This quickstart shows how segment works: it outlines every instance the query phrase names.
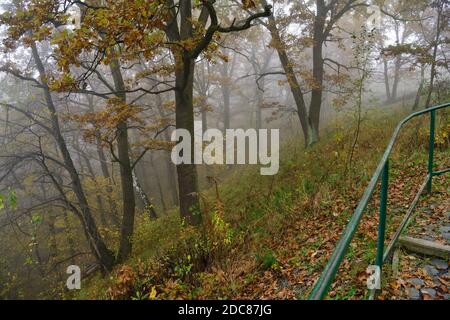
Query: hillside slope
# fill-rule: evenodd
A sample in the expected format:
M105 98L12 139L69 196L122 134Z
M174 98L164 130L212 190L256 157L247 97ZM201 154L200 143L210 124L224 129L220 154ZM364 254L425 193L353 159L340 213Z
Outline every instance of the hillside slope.
M118 266L110 277L103 278L99 275L84 281L82 291L65 298L132 299L267 299L305 299L323 268L376 166L394 127L405 111L386 111L386 113L369 113L361 125L361 131L354 150L353 161L349 164L349 155L354 141L355 125L350 119L344 117L330 124L319 143L305 151L299 138L293 138L285 142L280 157L280 172L274 176L260 176L258 167L238 168L225 178L215 180L213 187L202 194L204 222L198 230L181 224L175 211L153 222L143 218L138 222L134 240L134 255L125 265ZM388 234L392 234L402 217L407 205L413 197L426 170L427 119L418 119L407 127L393 153L389 202ZM376 245L378 196L373 197L330 292L330 299L357 299L365 296L365 272L367 265L373 263ZM448 138L449 124L441 119L438 125L436 160L437 167L450 167ZM445 177L440 177L435 188L445 188Z

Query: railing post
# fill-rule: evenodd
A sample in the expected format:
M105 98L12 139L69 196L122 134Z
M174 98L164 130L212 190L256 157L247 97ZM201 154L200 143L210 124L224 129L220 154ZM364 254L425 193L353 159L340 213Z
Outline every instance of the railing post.
M385 230L387 207L388 189L389 167L389 160L387 160L383 168L381 180L381 186L380 203L379 214L378 235L377 248L376 265L379 266L380 270L382 269L383 257L384 246L385 234Z
M430 128L429 145L429 149L428 168L429 180L427 186L427 192L431 194L432 188L433 169L434 155L434 151L435 131L435 110L430 111Z

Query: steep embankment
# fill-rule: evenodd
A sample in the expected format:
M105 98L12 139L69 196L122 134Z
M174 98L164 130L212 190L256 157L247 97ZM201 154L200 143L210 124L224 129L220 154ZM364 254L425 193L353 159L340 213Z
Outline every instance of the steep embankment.
M348 162L355 135L355 124L345 118L331 124L323 135L322 141L305 151L299 138L285 141L280 158L280 172L274 176L260 176L258 168L237 169L202 195L204 223L198 230L181 225L176 213L171 213L155 222L144 220L138 222L134 241L135 255L124 265L118 266L111 277L103 278L97 276L84 282L82 289L75 298L155 299L178 298L204 299L229 298L262 298L305 299L324 266L375 168L395 125L405 112L369 113L361 125L361 130L354 150L353 161ZM392 234L402 217L405 208L414 195L426 169L427 130L416 128L426 128L426 119L419 120L407 127L393 153L389 202L388 234ZM370 203L329 296L334 299L361 298L365 293L365 270L375 257L378 197L374 196ZM439 123L436 159L438 166L449 166L448 127L447 122Z

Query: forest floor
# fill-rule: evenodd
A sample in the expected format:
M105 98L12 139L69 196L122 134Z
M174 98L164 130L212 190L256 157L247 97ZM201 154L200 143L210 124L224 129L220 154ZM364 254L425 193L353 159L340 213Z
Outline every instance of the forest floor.
M375 169L396 124L406 112L385 111L367 115L354 150L353 161L349 162L356 126L348 121L336 121L327 127L320 142L305 151L299 138L286 141L281 151L279 173L274 176L260 176L258 168L239 168L222 178L218 175L216 188L211 188L201 194L204 225L195 229L181 224L175 211L161 217L155 222L142 217L136 223L133 255L126 264L118 266L110 277L95 276L83 282L82 290L74 296L66 294L66 298L89 299L306 299L322 271ZM428 132L426 119L418 119L406 127L393 151L391 161L386 243L396 230L426 173ZM376 190L328 294L328 299L362 299L367 297L366 278L366 267L374 263L378 222L379 190ZM386 267L380 299L409 298L403 292L408 288L404 281L415 276L405 261L410 261L405 254L398 278L392 278L391 269ZM443 201L448 198L448 176L443 175L434 179L434 193L420 202L418 212L425 212L427 207L443 212L447 210ZM443 116L437 127L435 168L450 168L450 150L448 142L450 127ZM438 296L443 299L445 292L440 289ZM419 214L415 223L420 226Z
M335 242L343 231L339 221L328 216L319 215L296 220L274 244L278 256L279 272L272 270L260 273L254 281L246 287L237 298L264 299L296 298L305 299L323 267L323 257L328 258L332 252L330 241ZM403 251L400 260L400 269L394 278L389 262L383 276L383 290L377 299L449 299L449 284L448 262L441 259L426 257ZM328 298L337 299L356 299L367 298L366 283L367 279L366 268L374 260L377 217L372 215L364 218L347 255L338 274L338 280L333 284ZM406 235L420 235L420 238L430 239L447 244L449 238L443 238L448 227L450 210L448 177L442 176L434 179L434 189L432 195L423 196L417 209L414 223L406 231ZM395 173L391 183L389 192L388 229L387 244L407 209L421 181L426 174L425 168L417 170L417 162L412 162L409 167ZM439 157L438 164L450 165L448 151ZM306 234L303 239L300 234ZM434 273L429 275L426 271Z

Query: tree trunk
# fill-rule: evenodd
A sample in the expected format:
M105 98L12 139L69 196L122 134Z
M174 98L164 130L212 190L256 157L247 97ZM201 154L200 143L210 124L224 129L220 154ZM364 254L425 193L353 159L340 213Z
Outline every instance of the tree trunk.
M201 100L202 99L201 103L202 107L201 112L202 126L203 134L208 128L207 117L206 102L206 100L205 102L202 96Z
M120 236L120 243L117 258L120 263L128 257L132 250L132 244L131 239L134 229L135 207L135 198L133 182L133 175L129 152L128 124L126 120L122 120L117 126L117 148L121 179L123 212ZM115 59L110 62L110 67L116 91L116 96L126 103L125 87L120 68L119 60Z
M224 131L230 128L230 96L231 92L229 80L230 73L229 68L230 70L228 63L223 61L221 71L220 69L222 79L221 88L224 109L223 110L223 115ZM224 51L224 54L226 54L226 51Z
M176 129L185 129L190 133L191 139L190 143L194 147L194 121L193 98L193 91L195 60L188 51L177 46L172 46L172 52L175 62L175 97ZM183 221L193 225L200 225L201 219L198 191L198 178L195 164L183 164L176 165L177 171L179 191L180 215ZM166 29L166 33L171 41L175 42L182 41L192 41L193 36L192 13L192 5L191 1L180 1L178 15L173 8L170 9L171 18ZM194 149L193 147L191 149L191 159L193 159ZM178 28L178 17L179 17L180 26ZM169 6L174 1L168 1Z
M274 17L272 15L268 17L268 28L272 38L272 42L274 43L282 66L284 71L295 102L297 107L297 112L301 125L304 137L305 146L311 145L313 141L311 138L312 132L311 122L307 113L306 107L302 90L296 76L291 62L290 62L282 40L279 34ZM265 0L260 1L263 5L267 5L267 1Z
M166 168L167 175L169 178L169 185L172 197L172 203L177 206L179 203L177 183L176 173L176 169L173 165L171 158L171 150L166 150L168 151L164 151L165 155L165 161L164 161ZM160 96L161 95L157 95L158 111L161 117L164 117L161 106L162 106L162 100ZM170 141L170 136L166 129L163 134L165 141ZM203 128L207 126L204 124Z
M388 71L388 65L386 57L383 57L383 61L384 73L383 71L384 77L384 81L386 93L386 101L391 101L391 95L389 78Z
M397 56L395 60L394 78L393 83L392 89L390 97L391 101L395 101L395 100L397 97L398 86L400 79L400 73L401 61L401 57L399 56Z
M175 73L176 77L175 104L176 102L176 129L185 129L191 134L191 145L194 146L194 121L193 98L193 81L194 65L195 61L186 54L176 54L176 61L177 69ZM191 225L198 225L201 221L201 217L199 209L198 184L198 178L195 164L183 164L177 165L177 171L179 191L180 211L181 218ZM191 148L191 159L194 160L194 148Z
M153 205L144 190L138 179L136 174L134 170L133 171L133 180L134 186L136 193L141 201L142 201L144 207L144 211L149 215L150 219L156 219L157 215Z
M176 169L173 165L171 161L170 153L169 152L165 152L166 157L166 161L164 161L166 165L166 169L167 175L169 178L171 192L172 198L172 203L175 205L179 205L179 196L177 178L175 173Z
M412 110L417 110L419 106L421 94L422 94L423 88L425 81L425 68L423 64L421 67L421 73L419 87L418 87L414 103Z
M264 77L260 79L259 84L259 88L257 85L256 92L256 101L255 106L256 110L256 129L258 129L258 130L262 128L262 108L264 96L263 93L264 92L260 90L262 89L263 91L265 86L265 82Z
M326 9L323 1L316 1L317 7L317 11L313 27L313 38L314 42L313 49L313 72L314 82L312 90L309 112L309 118L310 116L312 130L310 140L310 144L317 142L319 138L320 115L322 102L323 82L323 78L324 64L322 48L325 40L324 29L324 25L326 18Z
M425 106L425 108L429 108L430 106L431 101L431 97L434 86L434 81L436 73L436 62L437 52L441 30L441 21L444 2L440 1L438 5L437 19L436 30L436 35L433 47L433 57L431 65L430 76L430 83L429 87L426 101Z
M156 180L159 193L162 206L164 211L168 210L167 209L167 207L163 190L160 179L158 173L158 171L154 165L153 154L151 154L150 157L150 161L152 169L155 174L155 180Z

